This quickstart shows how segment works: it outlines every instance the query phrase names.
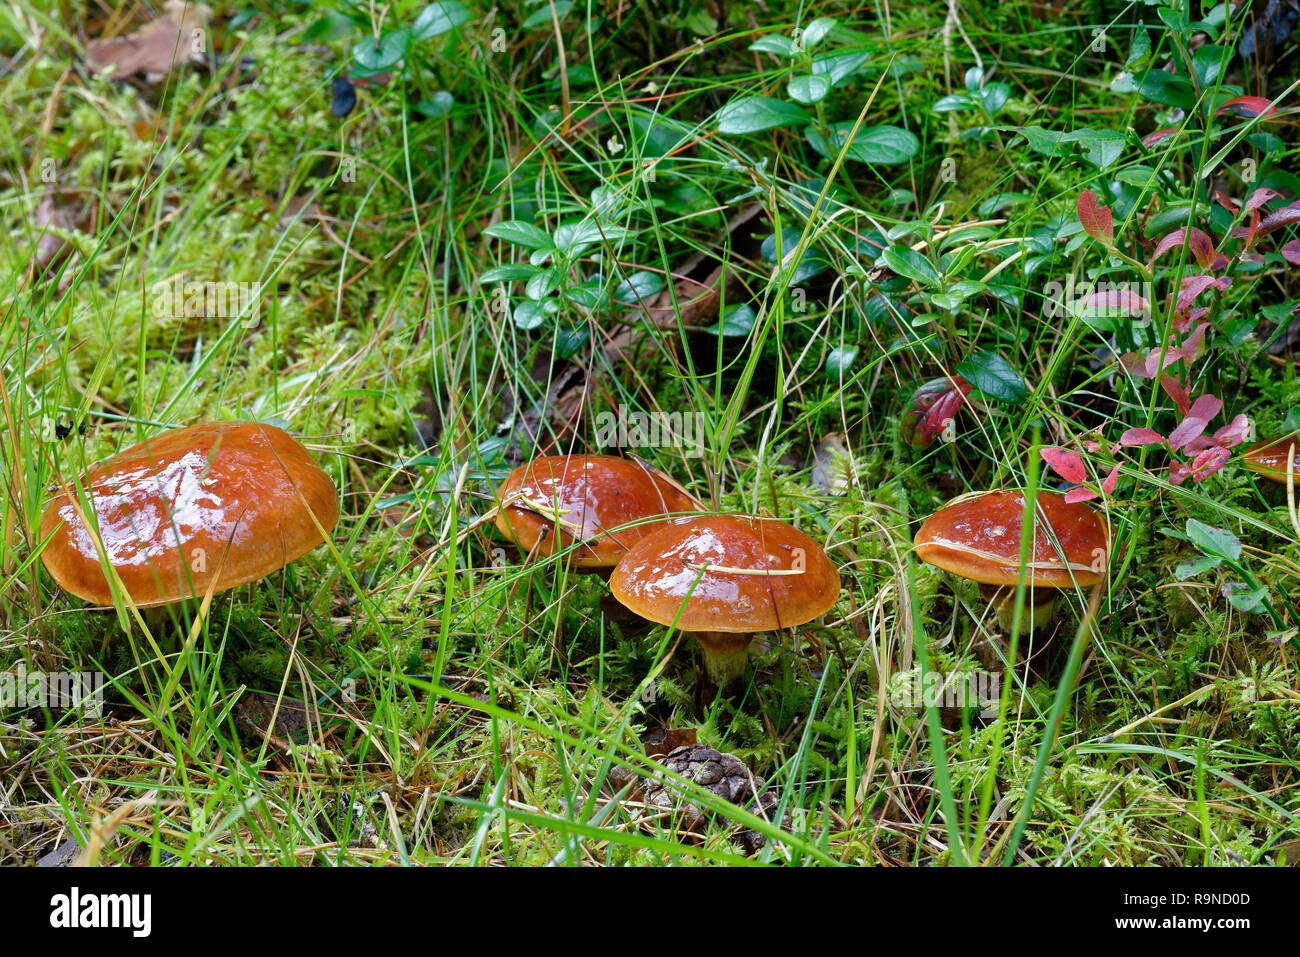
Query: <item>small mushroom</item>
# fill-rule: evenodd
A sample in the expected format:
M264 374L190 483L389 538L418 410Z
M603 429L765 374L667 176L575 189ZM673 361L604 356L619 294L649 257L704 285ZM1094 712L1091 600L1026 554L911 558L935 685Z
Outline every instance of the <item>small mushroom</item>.
M63 589L98 606L112 604L113 592L101 562L99 543L131 601L138 606L163 605L228 589L262 578L320 545L339 519L338 495L332 481L299 443L278 427L252 422L218 422L167 431L128 448L91 469L80 481L93 511L92 528L87 525L84 500L69 488L54 497L42 514L41 536L50 540L40 555L47 570Z
M1021 534L1025 505L1025 495L1019 491L996 491L960 496L925 520L915 539L916 554L923 561L958 576L980 583L982 595L994 604L1002 630L1010 631L1013 608L1012 595L1020 573ZM1109 526L1101 515L1083 503L1067 503L1062 496L1047 492L1038 492L1033 541L1026 572L1026 582L1036 606L1031 610L1029 630L1047 621L1060 590L1094 585L1104 578L1109 560L1110 540Z
M1300 483L1300 437L1292 435L1282 438L1259 443L1245 450L1243 456L1245 467L1272 481L1282 484L1288 483L1288 456L1293 459L1292 471L1297 471L1296 484Z
M631 547L670 515L698 511L700 505L672 480L630 459L597 455L543 456L511 472L497 491L501 504L496 520L498 530L525 551L547 556L580 542L572 561L580 568L612 568Z
M708 680L723 690L742 675L753 634L801 625L827 612L839 596L839 575L822 548L807 535L778 520L736 515L693 516L673 521L643 536L627 553L611 575L610 586L615 598L645 619L693 634L703 649Z

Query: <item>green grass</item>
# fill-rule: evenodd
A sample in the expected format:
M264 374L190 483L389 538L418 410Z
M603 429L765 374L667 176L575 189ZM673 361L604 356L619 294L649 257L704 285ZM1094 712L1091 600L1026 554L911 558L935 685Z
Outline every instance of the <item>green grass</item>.
M1007 646L977 590L917 561L910 547L919 520L964 490L1055 487L1039 447L1080 450L1096 487L1117 460L1079 441L1146 425L1168 434L1182 419L1168 394L1115 362L1162 341L1132 323L1046 314L1050 283L1154 280L1153 329L1173 329L1167 290L1202 270L1185 246L1149 265L1155 240L1190 223L1221 237L1249 216L1215 210L1200 181L1241 200L1262 183L1296 199L1294 114L1258 121L1213 110L1237 90L1280 98L1291 78L1247 72L1232 38L1218 47L1141 6L1078 3L1049 19L1029 5L906 6L733 9L721 24L682 2L655 13L576 4L555 29L539 4L508 4L413 44L388 77L357 85L353 112L331 116L329 79L347 71L363 38L412 26L424 3L398 3L375 25L368 6L217 5L206 45L217 60L135 85L88 71L84 43L106 27L101 7L16 4L0 13L0 52L8 63L0 131L0 406L0 670L101 671L108 682L106 716L0 706L0 863L31 863L72 835L99 864L1277 864L1300 837L1300 691L1294 659L1300 549L1284 492L1230 462L1205 480L1170 484L1163 449L1127 449L1107 512L1117 544L1106 589L1066 594L1058 621ZM621 616L599 577L521 555L492 531L493 488L517 461L563 448L594 452L597 416L614 409L697 414L705 447L638 450L713 508L779 515L826 544L844 588L828 616L757 646L739 694L698 703L694 642ZM159 616L90 608L59 590L40 565L40 512L54 484L160 429L216 418L275 420L301 438L339 486L344 514L328 545L265 580ZM1204 355L1177 368L1192 392L1225 400L1209 432L1245 412L1263 437L1296 428L1300 389L1289 354L1265 351L1300 295L1280 250L1296 226L1269 235L1263 264L1234 263L1231 288L1203 296L1213 327ZM692 835L610 778L614 769L662 773L640 741L652 729L693 729L700 742L740 756L781 800L771 821L676 777L674 791L710 812L707 830ZM910 396L925 380L980 373L985 396L957 414L955 440L914 451L898 431ZM753 95L793 104L787 85L823 53L846 71L800 124L730 132L717 111ZM886 699L914 670L1002 675L994 716L958 708L902 708ZM256 317L158 314L155 283L183 281L264 283ZM1204 554L1187 535L1189 519L1231 532L1242 555L1179 580L1175 568ZM1168 63L1192 90L1182 110L1114 82L1135 48L1134 83ZM245 713L258 691L289 713L310 700L320 719L292 734L261 735ZM44 195L66 212L67 258L33 276ZM1076 202L1089 189L1114 211L1115 256L1080 229ZM750 51L821 16L839 20L809 55ZM503 239L510 223L526 223L559 248L530 274L488 272L529 262L529 244ZM843 495L814 481L815 449L832 433L842 439ZM655 316L596 298L622 282L676 299ZM963 96L976 52L998 104L935 111L942 97ZM717 265L727 268L718 303L701 315L689 300ZM852 129L884 137L897 157L840 149ZM1251 611L1229 602L1225 586L1242 582L1267 594ZM1223 50L1224 69L1195 77L1193 47ZM588 242L565 249L563 226L599 224ZM550 267L551 294L529 300L524 284ZM749 828L767 837L751 858L732 839ZM126 7L115 30L130 33L148 15ZM1085 133L1076 146L1021 129ZM1184 131L1147 148L1138 139L1160 127ZM1143 16L1152 46L1144 55L1131 25ZM1088 45L1109 24L1105 51Z

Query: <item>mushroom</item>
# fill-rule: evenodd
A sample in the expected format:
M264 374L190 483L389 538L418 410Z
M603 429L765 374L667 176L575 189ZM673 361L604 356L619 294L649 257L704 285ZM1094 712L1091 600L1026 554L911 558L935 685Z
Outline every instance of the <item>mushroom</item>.
M1282 484L1287 484L1289 471L1293 471L1300 467L1300 438L1293 435L1282 438L1259 443L1245 450L1243 456L1245 467L1272 481ZM1289 456L1294 464L1288 469ZM1295 481L1300 485L1300 474Z
M925 520L915 539L916 554L924 561L957 576L980 583L982 595L994 604L1002 630L1010 632L1013 609L1012 588L1018 583L1025 498L1021 491L994 491L960 496ZM1025 578L1030 589L1037 589L1036 606L1031 610L1029 630L1048 620L1059 590L1094 585L1104 578L1109 558L1110 540L1109 526L1101 515L1082 503L1067 503L1062 496L1047 492L1038 492L1034 538Z
M525 551L547 556L563 550L576 540L581 543L571 560L580 568L612 568L632 546L671 514L699 511L699 504L671 479L629 459L598 455L571 455L540 457L510 473L497 491L501 504L495 521L499 531Z
M622 604L648 620L694 634L703 650L708 680L723 690L742 675L754 634L803 624L827 612L839 594L839 575L822 548L808 536L779 520L737 515L716 515L682 518L655 529L630 548L610 577L611 591Z
M323 543L339 517L338 495L332 481L299 443L278 427L254 422L213 422L167 431L128 448L94 467L80 480L86 499L66 487L45 508L41 522L41 537L49 540L41 555L45 567L62 589L97 605L111 605L114 593L100 560L109 562L129 599L137 606L163 605L228 589L262 578ZM88 527L85 508L88 500L94 516Z

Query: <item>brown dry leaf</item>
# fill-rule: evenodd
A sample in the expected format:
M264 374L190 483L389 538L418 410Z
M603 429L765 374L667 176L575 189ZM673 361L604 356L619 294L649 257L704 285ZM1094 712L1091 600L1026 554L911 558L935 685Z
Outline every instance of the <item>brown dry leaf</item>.
M202 4L177 0L166 0L163 17L128 36L91 41L87 46L87 56L93 71L99 73L112 70L113 76L119 79L141 74L147 77L165 75L176 65L201 60L206 41L205 36L207 25L212 15L210 8Z
M60 204L58 195L51 190L42 195L33 217L34 226L39 234L32 263L32 277L39 277L62 262L73 250L73 244L50 229L70 231L75 229L73 219L65 207Z

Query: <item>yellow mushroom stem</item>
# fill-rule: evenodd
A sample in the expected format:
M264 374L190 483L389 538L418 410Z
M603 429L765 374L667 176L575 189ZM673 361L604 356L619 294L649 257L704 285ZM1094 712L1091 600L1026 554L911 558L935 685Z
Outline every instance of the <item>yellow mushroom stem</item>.
M705 670L710 681L720 690L725 690L742 676L748 659L749 649L753 639L753 634L709 631L692 632L704 653Z
M1027 634L1050 623L1056 616L1060 591L1050 587L1027 588L1021 624L1023 634ZM1010 636L1012 632L1016 586L999 586L980 584L980 593L985 600L993 605L1001 630Z

